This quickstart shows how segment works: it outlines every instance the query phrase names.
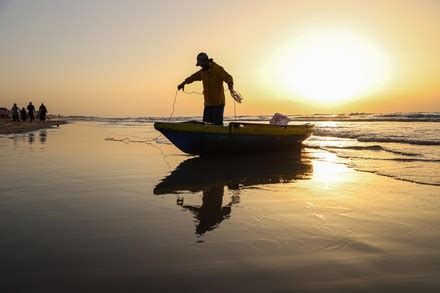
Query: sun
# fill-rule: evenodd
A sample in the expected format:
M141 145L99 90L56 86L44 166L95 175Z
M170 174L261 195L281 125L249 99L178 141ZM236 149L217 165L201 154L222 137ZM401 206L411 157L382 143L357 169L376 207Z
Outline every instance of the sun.
M345 102L366 95L376 90L390 78L391 67L388 58L380 48L372 43L350 32L334 31L306 34L279 51L277 65L278 80L281 84L281 87L297 97L322 103L328 103Z

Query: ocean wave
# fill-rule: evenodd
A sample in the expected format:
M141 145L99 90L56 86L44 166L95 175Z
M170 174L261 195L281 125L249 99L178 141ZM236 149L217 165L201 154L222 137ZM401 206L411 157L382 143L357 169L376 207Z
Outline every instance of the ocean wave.
M438 113L422 113L418 112L416 113L396 113L386 114L382 114L378 117L386 118L393 117L391 118L396 118L396 117L400 118L402 117L410 119L426 119L439 120L440 118L440 114Z
M440 112L420 112L398 113L364 113L360 112L358 113L320 114L304 115L291 115L285 114L293 121L339 121L362 122L386 121L403 122L440 122ZM71 120L84 121L109 122L111 123L126 122L149 123L157 121L176 121L201 120L201 116L179 116L170 118L166 116L154 116L132 117L109 117L87 116L77 116L65 116L62 118ZM224 121L238 121L242 122L246 121L251 122L267 122L271 120L272 115L241 115L237 116L226 116Z
M431 177L423 175L427 169L431 170L440 163L440 159L421 158L416 153L417 157L375 157L369 156L362 152L362 150L369 150L390 152L401 155L402 152L387 149L377 145L369 146L351 146L343 147L331 146L307 145L306 143L305 148L319 149L333 153L340 158L345 160L340 162L358 171L370 173L391 178L402 181L418 184L436 186L440 186L440 182L438 176ZM402 170L402 168L420 168L421 172L416 176L399 174ZM348 154L340 151L346 149L360 150L361 151ZM397 167L397 171L388 165L384 165L385 162L395 163ZM327 160L317 155L316 159L321 160ZM426 164L435 164L430 166Z
M425 140L401 138L395 138L391 137L385 138L386 137L381 138L373 137L362 137L362 136L357 138L358 141L363 142L374 142L403 143L407 144L420 145L433 146L440 145L440 141L429 140Z
M338 150L336 149L343 150L361 150L359 151L365 150L378 151L382 151L399 155L415 157L420 155L420 154L402 151L399 151L383 147L384 146L376 145L371 145L367 146L331 146L317 147L326 150ZM311 146L305 145L309 148Z
M357 133L353 130L345 131L337 129L328 129L324 128L320 129L319 128L314 131L313 135L316 136L329 137L344 138L355 139L360 142L386 143L398 143L416 145L435 146L440 145L440 140L430 139L424 139L405 137L379 136L376 134L361 134Z
M358 167L354 167L355 170L357 171L370 173L375 174L381 176L387 177L402 181L418 184L424 185L435 186L440 186L440 182L435 182L425 181L414 179L407 178L393 174L386 173L379 171L366 170Z
M338 156L342 158L353 159L370 160L375 161L385 161L404 162L419 162L436 163L440 162L440 160L438 159L432 159L412 158L377 158L361 156L345 155L337 154Z
M378 158L377 160L393 161L402 162L433 162L435 163L440 162L440 160L438 159L423 159L405 158Z

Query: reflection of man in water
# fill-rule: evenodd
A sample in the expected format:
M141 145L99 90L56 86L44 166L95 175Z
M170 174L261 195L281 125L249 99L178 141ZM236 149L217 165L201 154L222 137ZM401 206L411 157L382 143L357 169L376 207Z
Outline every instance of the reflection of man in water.
M44 144L46 142L47 138L47 134L46 130L41 130L39 133L39 137L40 143Z
M193 214L196 225L196 234L201 235L218 227L221 222L231 216L232 205L240 203L239 190L244 187L291 182L302 179L309 179L313 169L311 163L307 160L302 161L301 150L287 154L263 156L243 156L228 160L221 158L191 158L180 163L178 167L160 182L156 186L153 191L155 195L193 193L202 192L202 205L193 205L184 203L183 195L177 200L177 204ZM227 205L222 204L225 185L232 194Z
M29 132L28 139L29 144L33 144L34 142L35 137L34 139L34 133L31 132L30 134Z
M184 208L191 211L194 215L198 223L196 227L196 234L202 235L208 231L214 230L224 219L229 218L231 211L232 201L227 205L223 207L222 203L224 192L224 185L215 185L206 187L203 191L202 204L200 207L191 205L186 205L183 203L183 199L178 200L177 204L182 206Z

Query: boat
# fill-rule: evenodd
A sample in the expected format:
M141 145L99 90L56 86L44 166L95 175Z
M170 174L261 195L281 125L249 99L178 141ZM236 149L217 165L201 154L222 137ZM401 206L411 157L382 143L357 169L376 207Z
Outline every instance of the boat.
M277 125L237 122L230 122L227 126L209 124L197 121L177 122L158 122L154 123L154 128L160 132L179 149L183 152L192 155L216 155L240 153L265 153L277 151L283 151L300 148L303 141L312 135L314 124L292 125Z

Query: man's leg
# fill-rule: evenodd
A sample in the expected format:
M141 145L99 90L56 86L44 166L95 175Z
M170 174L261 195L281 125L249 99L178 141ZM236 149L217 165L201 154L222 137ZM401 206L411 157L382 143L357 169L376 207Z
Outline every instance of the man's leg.
M216 125L223 125L223 121L224 109L225 105L216 105L218 106L213 106L212 117L213 123Z
M214 123L213 120L212 106L206 106L204 107L203 118L203 122L210 123Z

